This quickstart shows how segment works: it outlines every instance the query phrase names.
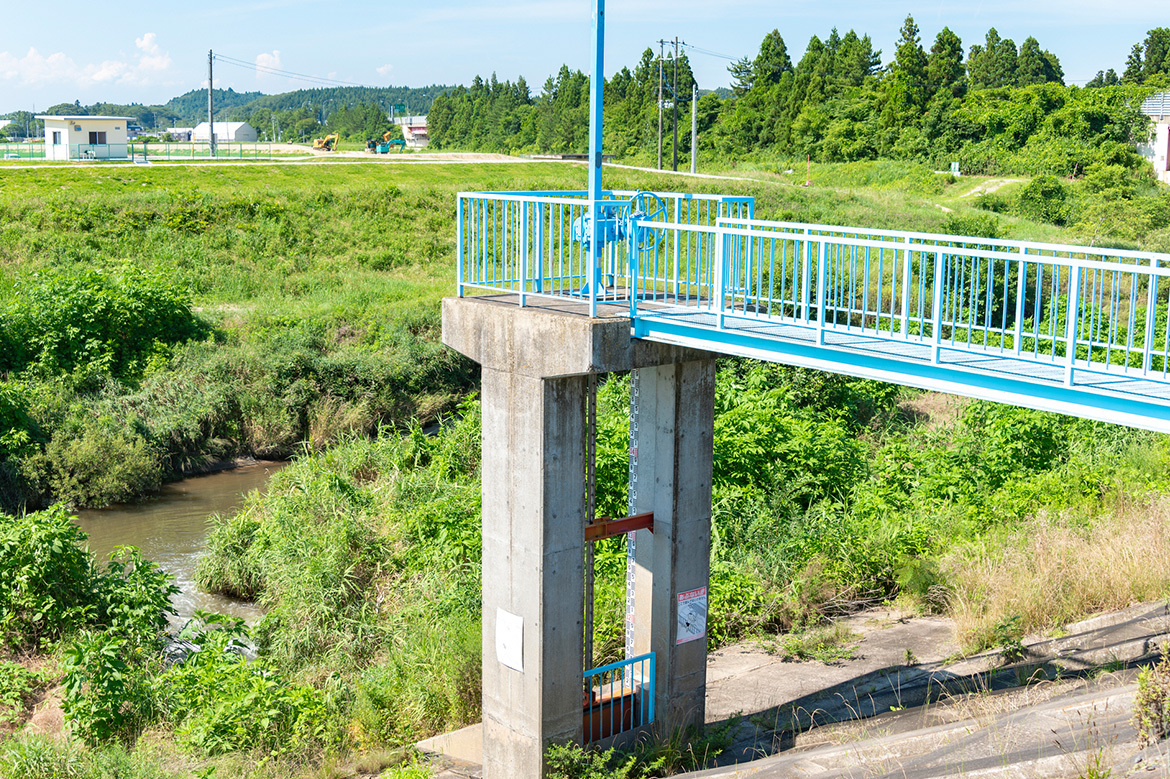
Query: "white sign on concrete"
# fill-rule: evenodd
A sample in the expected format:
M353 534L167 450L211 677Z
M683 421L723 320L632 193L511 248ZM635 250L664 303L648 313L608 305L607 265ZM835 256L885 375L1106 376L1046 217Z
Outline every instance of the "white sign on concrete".
M707 587L703 587L678 594L676 645L703 638L705 634L708 608L708 596Z
M496 621L496 651L498 661L508 667L520 672L524 672L523 661L523 617L507 612L501 608L497 608Z

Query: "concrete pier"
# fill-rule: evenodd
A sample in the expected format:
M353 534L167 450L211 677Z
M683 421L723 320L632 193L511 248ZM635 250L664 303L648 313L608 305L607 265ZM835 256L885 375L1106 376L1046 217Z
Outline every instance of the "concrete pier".
M707 602L710 560L712 465L715 365L712 359L645 368L640 371L640 427L638 461L639 482L634 513L654 512L654 532L638 531L636 541L634 647L637 654L653 651L657 655L656 726L663 732L703 725L707 659L705 633L697 639L680 632L678 595L691 593Z
M588 317L582 304L564 300L520 308L513 296L444 299L443 342L482 365L483 460L483 767L485 779L543 775L543 753L548 744L582 740L584 534L587 506L586 457L587 375L643 369L638 511L655 511L655 532L638 531L635 638L637 650L657 652L656 730L670 729L704 722L705 639L678 643L678 597L707 587L709 567L714 381L713 354L630 339L630 321L621 306L602 307L597 318Z

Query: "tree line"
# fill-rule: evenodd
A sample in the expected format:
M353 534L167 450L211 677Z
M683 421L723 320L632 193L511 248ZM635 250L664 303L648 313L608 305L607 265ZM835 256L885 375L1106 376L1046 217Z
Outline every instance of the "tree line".
M300 141L327 132L337 132L348 138L378 138L392 126L388 118L394 106L404 106L400 113L427 114L433 98L451 88L442 84L423 87L346 87L307 89L273 95L256 92L238 93L231 89L215 89L213 93L216 121L246 121L258 129L262 140ZM161 105L98 103L84 105L77 101L53 105L41 113L48 115L112 115L133 117L141 127L160 134L175 126L192 126L207 120L207 91L202 89L187 92ZM0 136L35 137L43 135L43 123L28 112L17 111L0 117L12 120L12 124L0 130Z
M968 171L1074 175L1093 163L1139 165L1135 145L1145 140L1148 122L1139 110L1143 97L1170 84L1170 28L1152 29L1143 43L1136 44L1124 76L1111 78L1105 73L1085 87L1066 86L1060 60L1031 35L1018 46L991 27L983 40L966 49L957 33L944 26L927 49L912 16L904 20L892 60L885 66L869 35L833 30L824 39L813 35L799 61L794 62L778 29L765 34L756 55L733 62L728 69L732 79L730 95L704 91L697 105L700 152L732 159L761 157L831 162L884 158L924 161L941 166L956 159ZM514 82L476 78L469 87L459 87L435 99L428 122L433 146L511 152L583 152L587 147L588 75L563 67L533 96L523 77ZM658 57L648 48L637 65L620 69L606 84L605 149L621 157L647 158L658 146ZM667 85L679 70L677 103L686 123L694 80L686 54L661 59ZM669 114L675 97L668 90L665 148L672 153ZM679 133L679 153L690 154L689 127Z

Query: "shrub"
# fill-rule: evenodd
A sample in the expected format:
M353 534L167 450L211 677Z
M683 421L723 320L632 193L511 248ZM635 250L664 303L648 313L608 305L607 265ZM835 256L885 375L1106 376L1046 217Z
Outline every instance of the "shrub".
M1142 668L1139 673L1137 690L1134 701L1133 723L1138 733L1139 747L1143 748L1163 739L1170 734L1170 657L1163 656L1160 662Z
M186 291L162 274L127 268L114 275L93 269L63 270L30 277L23 282L3 321L9 339L26 344L21 360L10 368L18 370L30 365L49 375L70 373L79 368L106 370L118 378L139 377L156 345L178 343L206 336L209 329L192 311Z
M85 535L73 525L69 513L60 505L46 511L30 513L18 518L0 517L0 636L5 644L15 648L28 649L43 645L91 622L100 612L102 601L99 579L89 554L83 546Z
M6 661L0 661L0 725L20 722L33 692L44 684L44 679L41 673L26 668L17 663Z
M181 638L196 647L182 662L164 671L157 679L160 701L169 720L175 725L181 741L201 754L216 755L238 750L253 751L266 758L307 753L335 743L340 736L332 727L324 696L312 687L289 682L261 660L249 662L244 659L242 639L247 636L241 621L200 613L182 631Z
M65 718L79 737L91 746L116 740L130 742L152 721L156 712L151 674L158 656L115 631L99 633L85 633L65 649L64 697L62 707Z
M162 478L161 467L150 444L138 433L121 427L116 420L106 417L99 419L87 419L76 435L64 430L57 430L42 456L32 459L33 467L40 466L56 499L73 505L102 507L113 503L127 501L157 488Z
M1019 190L1013 211L1019 216L1034 221L1060 225L1065 224L1070 216L1068 188L1058 179L1052 176L1041 176L1032 180Z
M168 616L177 613L169 600L181 590L173 584L173 577L156 564L144 558L139 550L133 547L121 546L113 552L102 580L102 606L100 619L110 632L124 637L133 645L157 650L162 648L168 623Z

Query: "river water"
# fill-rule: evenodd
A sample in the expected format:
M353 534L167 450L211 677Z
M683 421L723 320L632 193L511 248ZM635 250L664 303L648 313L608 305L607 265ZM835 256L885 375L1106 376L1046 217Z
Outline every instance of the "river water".
M182 591L171 600L179 614L171 618L172 627L179 628L199 609L242 618L251 626L264 614L256 604L201 592L195 586L195 572L198 560L205 548L213 514L229 515L239 509L248 493L265 487L272 474L283 467L285 463L259 463L203 476L193 477L165 486L157 498L137 504L122 505L100 510L78 511L78 525L89 537L89 547L99 562L104 562L116 547L122 545L136 546L149 558L175 577L175 583Z

